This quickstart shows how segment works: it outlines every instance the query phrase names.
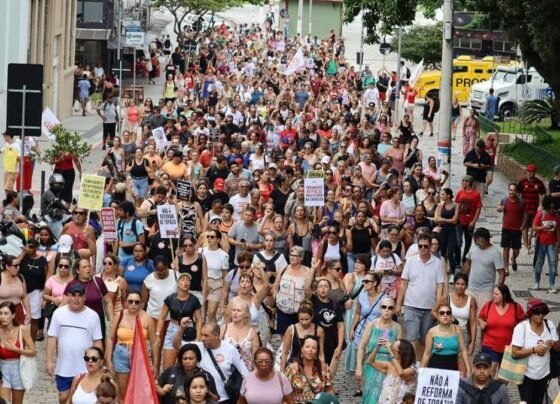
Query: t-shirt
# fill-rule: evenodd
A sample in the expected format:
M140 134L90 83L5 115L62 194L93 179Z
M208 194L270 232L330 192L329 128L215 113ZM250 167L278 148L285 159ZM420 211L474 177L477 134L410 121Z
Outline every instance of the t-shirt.
M229 255L224 251L220 248L214 251L206 248L202 250L202 256L206 259L207 267L208 278L215 279L223 279L222 271L229 269Z
M245 207L249 205L251 202L251 198L248 194L246 197L242 197L240 194L236 194L231 197L229 202L233 207L234 208L233 217L236 221L239 221L241 217L241 213Z
M460 205L459 215L460 225L468 225L474 219L477 209L482 208L482 200L480 194L476 189L472 189L468 191L464 189L460 189L455 198L455 202Z
M119 240L125 243L133 243L138 241L141 234L144 234L144 227L141 220L132 218L127 221L123 221L123 219L119 219L117 222L117 236ZM132 257L132 247L127 247L127 250L131 250L129 253L125 252L122 247L119 247L118 256L121 260L128 257ZM134 222L136 227L136 232L133 231L132 226Z
M109 124L116 123L117 112L116 109L115 105L109 102L104 102L99 106L98 111L106 118L104 122L105 124Z
M180 322L181 319L185 317L189 317L194 321L194 312L201 309L201 304L197 297L189 293L187 300L178 300L176 292L164 298L164 304L168 307L171 319Z
M486 151L483 151L481 155L479 156L474 149L467 153L464 159L464 163L481 164L487 166L491 166L492 164L490 157ZM472 176L475 182L485 182L486 180L487 168L481 168L467 167L466 174Z
M521 231L523 225L524 207L524 201L520 198L513 199L511 198L504 198L501 204L503 204L505 208L503 212L503 218L502 229L517 231Z
M548 187L549 193L551 194L560 192L560 180L553 179L549 182ZM554 205L557 209L560 208L560 197L553 197Z
M484 331L482 339L482 345L491 348L494 352L503 353L506 345L511 344L513 331L516 324L524 318L523 308L518 304L509 304L508 308L503 315L499 315L496 309L496 305L491 301L484 304L480 310L479 318L486 322L487 326Z
M258 227L256 223L254 223L250 226L248 226L243 222L238 222L233 225L231 230L229 231L228 236L236 240L241 242L245 241L246 243L255 244L261 242L261 237L258 231ZM235 253L235 259L237 263L237 256L243 251L240 246L236 246Z
M407 306L420 309L430 309L434 307L436 302L437 289L437 285L446 281L445 274L442 268L442 264L440 259L432 255L426 263L422 262L419 255L414 255L406 260L401 279L408 281L408 285L404 299L404 306Z
M275 374L270 380L264 381L258 378L254 372L247 375L243 380L239 394L243 395L248 404L283 404L283 397L291 394L292 390L291 384L286 376L281 372L275 372Z
M528 320L520 323L514 328L511 344L518 347L525 348L532 348L538 345L542 345L548 340L558 341L557 329L552 321L545 319L546 324L544 325L542 334L539 335L532 330ZM550 351L548 351L542 356L535 354L529 355L527 370L525 375L532 380L541 380L550 373Z
M147 259L141 264L137 263L134 257L127 257L121 261L121 265L123 268L123 273L122 275L126 281L129 289L133 289L140 290L143 284L146 277L150 274L156 270L151 259Z
M313 295L311 299L313 307L314 312L313 321L316 325L320 326L324 329L327 330L333 327L336 327L336 324L344 321L343 316L342 307L333 302L330 298L328 303L326 303L320 300L318 296Z
M149 292L149 298L147 304L146 312L154 319L159 319L161 308L165 299L170 295L176 292L177 278L177 274L174 270L170 270L167 278L163 279L156 279L155 273L149 274L144 280L144 285Z
M383 276L383 271L388 270L395 270L401 264L401 260L399 256L395 253L391 253L391 255L386 258L384 258L378 255L373 258L371 266L371 271L379 272L382 277L381 284L387 285L391 284L396 280L396 276Z
M518 189L520 190L520 194L523 199L525 203L525 212L528 214L533 215L537 212L539 203L539 195L545 194L546 190L543 182L537 178L530 179L524 178L518 183Z
M80 97L83 99L88 97L91 86L90 82L87 80L83 79L78 82L78 86L80 90Z
M552 245L557 243L557 229L560 224L560 217L554 212L546 212L541 210L537 212L533 221L533 226L546 226L546 230L541 230L537 232L537 239L539 244L548 245Z
M44 287L46 281L45 270L48 264L46 258L42 256L34 259L29 258L28 256L24 256L20 263L20 274L24 277L26 284L28 294L36 290L42 291Z
M51 276L46 282L45 284L45 288L47 288L51 290L51 296L57 298L62 298L67 285L67 283L61 284L55 281L55 277Z
M500 251L496 246L492 245L483 250L477 245L473 243L470 250L467 254L466 258L472 261L469 276L469 289L476 292L489 292L493 290L496 282L496 271L504 269L503 257Z
M3 160L3 164L4 172L8 172L12 173L16 172L17 168L17 159L21 153L20 151L21 147L16 142L11 144L6 144L1 150L4 155Z
M86 365L82 358L86 349L92 346L93 342L102 339L101 326L99 317L94 311L87 307L82 311L78 313L71 311L67 305L55 310L48 329L48 337L57 337L57 353L55 373L60 376L67 377L73 377L78 374L87 372Z
M65 295L68 294L68 291L72 285L76 284L80 284L84 287L85 291L86 298L85 305L89 308L93 310L100 318L104 318L103 305L103 298L108 292L107 288L104 281L100 278L95 275L91 280L87 282L83 282L77 279L73 280L68 283L64 292Z

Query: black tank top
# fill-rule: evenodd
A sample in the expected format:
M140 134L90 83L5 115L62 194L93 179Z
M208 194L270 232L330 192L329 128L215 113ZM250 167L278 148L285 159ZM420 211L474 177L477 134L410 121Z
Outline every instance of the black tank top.
M460 105L458 104L455 108L452 104L452 117L456 117L460 116Z
M352 246L352 254L358 254L362 253L371 254L371 246L369 229L365 228L363 229L351 228Z
M452 219L455 215L456 206L454 203L451 208L452 209L446 209L445 205L442 206L441 215L442 218L447 219ZM455 227L455 224L443 223L442 226L444 228Z
M300 357L303 341L304 338L300 338L297 329L296 325L294 323L293 327L293 331L291 351L289 362L296 360ZM318 326L314 324L313 323L314 329L314 334L312 335L317 336L317 330Z
M183 258L182 254L179 258L179 273L187 273L191 275L191 283L190 290L193 291L202 292L202 268L203 262L202 257L199 253L197 260L190 264L186 264L183 262Z
M148 177L148 173L146 167L144 159L140 165L136 164L136 160L133 161L133 166L130 172L131 177L136 178L146 178Z

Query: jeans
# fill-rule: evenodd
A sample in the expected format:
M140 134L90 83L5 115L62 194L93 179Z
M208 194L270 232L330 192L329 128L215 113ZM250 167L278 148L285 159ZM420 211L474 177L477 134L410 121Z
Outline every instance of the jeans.
M474 228L471 228L467 225L457 225L457 244L458 242L457 249L458 253L455 259L458 261L461 255L464 262L466 260L466 256L469 251L471 247L474 230ZM460 254L462 243L463 235L464 237L465 247L462 255Z
M556 262L557 248L556 244L546 245L538 243L537 242L535 254L536 258L535 271L535 281L537 284L540 283L541 275L546 257L548 262L549 276L549 286L551 289L554 288L555 283L556 271Z
M353 273L356 260L356 256L352 252L348 252L347 256L348 268L348 273Z

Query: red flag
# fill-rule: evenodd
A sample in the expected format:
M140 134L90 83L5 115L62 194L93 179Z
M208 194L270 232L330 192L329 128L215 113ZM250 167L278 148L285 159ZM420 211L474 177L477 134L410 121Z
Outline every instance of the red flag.
M142 324L137 314L131 357L131 363L128 384L124 400L124 404L135 404L139 403L148 404L158 404L158 397L156 391L150 363L142 330L143 330Z

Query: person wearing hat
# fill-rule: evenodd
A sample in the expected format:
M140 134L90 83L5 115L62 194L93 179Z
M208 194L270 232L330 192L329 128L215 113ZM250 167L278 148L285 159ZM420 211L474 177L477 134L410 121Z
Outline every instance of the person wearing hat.
M465 263L463 267L463 273L469 277L469 294L476 299L479 312L483 305L492 299L493 290L496 285L503 285L505 281L505 273L502 254L498 248L490 242L491 235L487 228L481 227L475 231L473 235L475 243L470 249L467 254ZM496 283L496 273L499 277Z
M540 198L541 196L545 195L546 191L545 185L540 179L536 177L537 166L532 163L527 165L526 171L526 176L519 181L518 188L521 196L524 202L525 220L522 231L524 244L528 254L532 254L533 252L531 240L533 236L532 225L539 206Z
M469 151L464 158L463 164L466 168L466 174L474 178L474 187L481 195L485 195L487 171L491 168L492 164L489 154L485 150L485 144L484 140L480 139L476 142L475 148Z
M538 289L545 258L546 257L548 261L549 274L549 293L556 293L555 282L557 266L557 258L558 242L560 238L560 217L555 209L552 196L547 195L543 198L542 205L542 209L537 212L533 221L532 228L536 235L535 261L535 284L532 289Z
M491 371L491 358L487 353L481 353L476 354L472 362L472 375L460 380L458 392L455 403L458 404L477 404L481 403L496 404L510 404L507 386L497 380L493 379Z
M518 385L521 400L530 403L542 403L547 390L549 378L559 376L550 374L551 370L550 361L551 350L560 351L557 330L553 322L545 318L550 311L548 306L541 299L534 297L527 301L527 319L517 324L513 332L512 343L512 357L515 359L528 358L527 368L522 385Z
M99 315L94 311L85 305L86 297L86 290L82 283L76 282L69 285L66 291L68 304L62 306L54 311L49 327L45 364L48 376L55 376L57 390L60 404L67 402L74 377L87 372L85 361L75 359L82 357L84 353L89 347L94 346L103 350L101 325Z
M227 204L229 201L229 196L225 191L225 180L222 178L218 178L213 182L213 187L209 192L212 197L213 201L218 200L221 202L221 205ZM214 203L211 204L214 205Z
M481 195L477 190L473 188L474 181L473 177L469 175L465 175L462 179L461 188L457 193L455 197L455 201L459 206L459 223L457 228L458 250L456 255L457 259L461 256L461 249L464 236L464 249L462 257L462 262L466 262L466 256L470 249L474 230L482 208L482 200Z

